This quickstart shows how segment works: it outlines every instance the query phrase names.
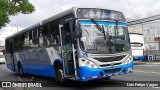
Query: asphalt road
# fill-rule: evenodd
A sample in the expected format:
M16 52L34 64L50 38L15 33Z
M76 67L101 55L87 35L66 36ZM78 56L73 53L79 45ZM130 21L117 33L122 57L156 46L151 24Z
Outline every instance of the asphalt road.
M134 73L125 75L111 77L109 80L100 80L92 81L85 83L78 82L72 81L66 84L71 87L64 87L58 85L50 78L36 76L30 75L26 75L25 77L21 77L19 76L15 73L11 71L6 68L6 65L0 65L0 81L20 81L20 80L24 81L28 81L32 79L32 81L44 82L53 84L54 86L55 87L35 88L30 88L30 90L51 90L49 89L56 90L73 90L77 89L94 90L128 90L160 90L160 87L114 87L121 84L122 85L126 86L128 82L125 81L137 81L135 82L142 81L159 81L160 83L160 63L152 63L150 64L143 64L135 65L135 68ZM0 90L24 90L24 88L0 88Z

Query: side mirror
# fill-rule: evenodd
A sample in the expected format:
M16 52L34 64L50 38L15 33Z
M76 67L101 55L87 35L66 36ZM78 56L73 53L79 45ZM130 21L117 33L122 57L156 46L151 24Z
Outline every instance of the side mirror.
M82 31L77 24L76 26L75 24L75 30L76 36L75 34L76 38L81 38L82 36Z

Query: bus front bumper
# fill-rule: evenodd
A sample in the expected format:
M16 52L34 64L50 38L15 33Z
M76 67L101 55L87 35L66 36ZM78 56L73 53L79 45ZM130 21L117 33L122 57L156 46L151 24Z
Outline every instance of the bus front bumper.
M125 65L117 66L106 68L89 68L85 66L79 68L79 76L81 76L77 79L80 81L87 81L95 79L106 78L108 78L112 76L122 75L124 74L133 73L134 68L134 64L133 61L130 63Z

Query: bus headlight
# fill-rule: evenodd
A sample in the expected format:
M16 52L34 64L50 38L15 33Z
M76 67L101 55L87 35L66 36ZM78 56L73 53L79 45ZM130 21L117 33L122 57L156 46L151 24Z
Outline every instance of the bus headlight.
M82 59L82 63L89 68L98 68L98 66L96 64L91 61L86 59Z
M130 57L126 60L124 64L129 64L133 59L133 57L132 56L128 56Z

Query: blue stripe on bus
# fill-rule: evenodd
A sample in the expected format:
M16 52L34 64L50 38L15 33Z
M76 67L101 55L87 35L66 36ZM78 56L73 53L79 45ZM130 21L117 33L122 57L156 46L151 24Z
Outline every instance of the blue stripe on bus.
M22 65L27 67L28 68L23 68L24 73L33 74L43 76L54 77L55 76L54 73L53 65L41 65L43 64L37 65L33 64L30 64L26 65Z
M121 70L121 72L126 71L126 69L130 68L131 66L133 70L134 69L133 62L132 60L132 62L126 65L118 66L107 68L94 68L94 69L86 67L86 66L79 67L78 71L79 70L80 77L79 78L80 81L86 81L95 79L97 78L89 78L83 79L83 77L92 76L100 76L100 72L103 72L101 73L105 74L104 70L108 70L112 69L121 68L120 72ZM51 77L55 77L54 73L54 69L53 65L46 65L38 64L40 65L31 64L27 65L24 64L22 65L23 67L24 74L25 73L37 75ZM12 70L12 65L8 64L7 63L7 67Z
M59 59L54 60L54 61L53 65L49 65L37 64L22 64L23 70L24 73L37 75L51 77L55 77L55 74L54 63L58 61L61 63L62 63L62 60L58 58ZM7 64L7 68L9 68L12 72L13 65L11 64ZM17 67L18 64L19 63L15 64L16 73L18 73L18 65Z
M38 64L40 65L36 64L38 65L34 64L22 64L23 70L24 73L37 75L51 77L55 77L54 72L54 70L53 65L48 65ZM7 69L8 67L11 71L13 66L12 64L11 64L7 64ZM16 68L16 73L18 73L18 68Z
M110 22L106 21L104 22L100 21L102 22L98 22L98 24L102 24L115 25L115 22ZM83 24L81 25L86 24L93 24L93 22L89 21L80 21L80 24ZM118 25L123 26L128 26L126 25L128 24L124 23L119 22Z
M79 67L80 75L80 81L86 81L95 79L97 78L85 78L85 79L82 77L86 77L91 76L89 77L94 76L101 76L100 73L101 71L105 76L105 74L104 70L108 70L112 69L121 68L120 72L122 72L126 71L126 69L130 68L131 66L134 71L134 67L133 64L134 66L133 60L132 62L126 65L112 67L110 68L94 68L94 69L86 67L87 66Z

